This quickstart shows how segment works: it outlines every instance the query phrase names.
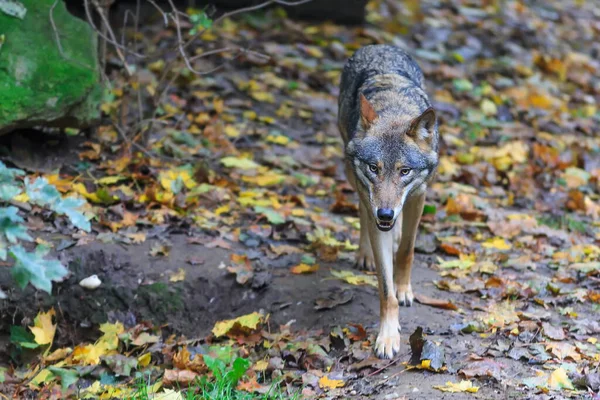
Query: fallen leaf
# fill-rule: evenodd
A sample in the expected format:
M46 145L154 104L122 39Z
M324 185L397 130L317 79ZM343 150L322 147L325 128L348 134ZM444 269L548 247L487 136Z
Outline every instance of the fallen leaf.
M291 268L291 272L294 274L305 274L312 273L318 271L319 267L319 264L309 265L302 263L300 264L295 266Z
M142 346L148 344L154 343L158 343L160 341L160 337L156 335L152 335L146 332L142 332L131 342L136 346Z
M471 381L462 380L458 383L454 383L448 380L445 385L441 385L433 386L434 388L444 392L450 392L455 393L462 392L477 393L479 387L473 385Z
M466 378L481 377L492 377L499 381L501 380L502 372L505 367L504 365L494 360L487 358L472 362L469 363L467 367L463 368L458 372Z
M351 271L345 270L335 270L333 269L329 272L334 276L351 284L356 285L370 285L376 287L378 287L377 277L373 275L357 274Z
M212 332L217 338L225 335L229 333L233 328L237 326L243 329L252 331L257 329L258 325L263 321L263 317L259 312L255 312L234 319L222 321L217 322L213 328Z
M326 376L321 377L318 382L320 388L324 388L333 389L343 387L345 384L344 380L340 380L330 379L328 375L324 375Z
M547 322L543 322L542 325L544 335L551 339L556 340L564 340L566 336L564 331L562 327L558 326L554 326Z
M163 375L162 382L164 386L169 386L186 387L190 385L197 379L199 375L193 371L187 370L178 370L166 369Z
M52 323L52 319L56 314L54 308L51 308L47 313L42 312L38 313L34 320L34 326L29 328L33 334L35 342L40 345L46 345L52 343L56 332L56 324Z
M349 339L355 341L362 341L366 339L367 337L367 333L365 329L362 325L358 324L349 323L350 328L343 329Z
M450 301L441 300L432 298L422 294L415 294L415 299L418 303L434 307L439 308L450 310L458 310L458 307Z
M173 273L169 278L169 281L172 282L177 282L185 280L186 274L186 273L185 269L181 268L180 267L177 273Z
M315 310L331 309L339 305L345 304L351 301L353 297L352 291L348 290L335 290L330 292L327 298L319 298L315 300Z
M565 368L559 367L552 372L548 380L548 387L553 390L558 390L565 389L574 390L574 386L568 377Z

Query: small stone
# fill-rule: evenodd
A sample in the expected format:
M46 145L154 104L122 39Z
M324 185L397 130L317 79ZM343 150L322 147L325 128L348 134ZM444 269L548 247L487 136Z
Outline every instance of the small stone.
M84 279L79 282L79 285L87 289L92 290L93 290L99 287L102 283L98 276L94 274Z

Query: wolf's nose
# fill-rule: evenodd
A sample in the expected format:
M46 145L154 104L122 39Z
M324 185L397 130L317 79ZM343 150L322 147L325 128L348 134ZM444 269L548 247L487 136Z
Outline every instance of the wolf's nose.
M377 216L379 220L387 222L392 221L392 220L394 216L394 210L387 208L382 208L377 210Z

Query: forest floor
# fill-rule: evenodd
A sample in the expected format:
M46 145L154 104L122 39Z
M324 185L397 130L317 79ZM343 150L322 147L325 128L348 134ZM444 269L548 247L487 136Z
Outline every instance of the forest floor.
M0 268L0 283L9 300L0 300L0 398L139 398L140 384L168 399L179 399L199 376L219 377L213 360L221 360L226 371L234 371L246 359L235 393L264 393L275 386L282 399L301 392L306 398L451 399L598 399L600 380L600 138L600 55L599 4L579 1L488 1L477 7L455 0L447 2L424 2L416 15L395 14L383 1L369 4L368 24L359 28L291 21L279 9L243 14L220 22L202 36L197 47L205 51L234 44L253 51L200 58L193 66L206 71L227 62L214 73L198 76L183 71L167 87L145 150L134 144L131 119L138 107L148 108L169 58L136 62L136 74L127 80L116 67L109 74L113 87L103 107L106 119L95 136L40 136L33 131L2 138L4 161L35 175L43 175L65 195L76 194L88 199L93 233L77 232L62 219L33 211L25 217L30 227L70 269L69 279L55 285L52 297L29 289L9 289L9 273ZM438 113L443 144L438 178L429 191L419 234L413 276L417 304L400 310L402 348L396 360L378 360L371 355L380 312L375 276L353 268L359 229L356 195L346 182L342 166L343 146L336 126L338 83L344 60L360 46L387 42L409 50L424 70L429 94ZM136 34L139 46L165 48L176 40L174 29L165 30L159 18ZM26 348L35 338L10 337L12 327L39 326L52 338L44 350ZM96 273L102 283L95 291L84 288L78 282ZM117 66L120 60L114 55L108 65Z

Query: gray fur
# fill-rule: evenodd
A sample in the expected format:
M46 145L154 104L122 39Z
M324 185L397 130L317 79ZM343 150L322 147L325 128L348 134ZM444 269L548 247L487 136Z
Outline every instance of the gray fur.
M418 123L415 129L414 123L432 106L424 89L424 76L414 60L400 48L388 45L374 45L361 48L347 61L342 74L339 101L338 125L346 147L346 159L348 167L354 174L349 179L368 192L371 205L374 211L377 207L395 208L399 212L405 199L421 191L421 186L426 185L433 177L438 161L438 135L437 120L430 124ZM366 130L361 122L360 93L364 95L377 114L377 118ZM398 166L410 168L413 172L407 177L399 177ZM380 173L376 178L368 169L369 164L382 166Z

